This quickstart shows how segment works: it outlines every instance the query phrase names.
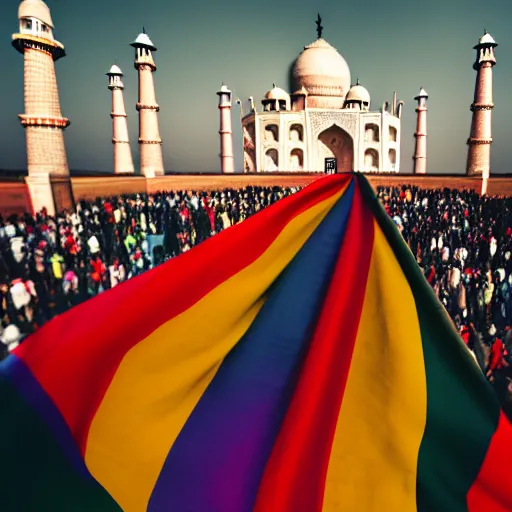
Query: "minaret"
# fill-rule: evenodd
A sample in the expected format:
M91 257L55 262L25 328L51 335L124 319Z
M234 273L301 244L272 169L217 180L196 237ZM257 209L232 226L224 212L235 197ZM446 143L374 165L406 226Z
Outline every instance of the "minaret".
M233 141L232 132L232 120L231 116L232 102L232 93L223 83L221 88L217 93L219 97L220 125L219 133L220 135L220 144L221 150L220 154L221 162L221 173L234 173Z
M157 50L143 28L143 31L131 45L135 50L135 67L138 71L139 83L139 98L136 108L139 112L139 137L138 141L140 146L140 173L149 178L164 175L164 169L162 151L162 142L160 137L158 119L159 106L156 101L153 73L157 69L151 53Z
M413 174L426 174L427 170L427 105L428 93L422 88L420 88L420 94L414 98L418 103L418 106L416 107L417 121L416 131L414 135L415 139L415 150L413 158L414 163L413 166Z
M70 124L68 119L62 116L60 106L54 62L65 56L64 46L54 39L53 32L54 28L49 8L42 0L23 0L18 9L19 33L13 34L12 39L13 46L24 55L24 93L25 113L19 116L21 123L25 129L26 137L28 172L27 182L32 200L33 208L37 212L46 207L50 215L55 212L50 177L60 177L69 180L69 171L64 141L63 132Z
M477 52L476 60L473 66L477 73L474 96L474 100L469 110L473 111L470 136L467 141L468 149L467 167L466 171L467 175L482 175L483 181L483 189L481 193L485 193L490 171L490 146L492 142L492 131L491 120L493 104L492 85L492 69L496 62L494 50L497 45L493 38L486 31L474 48Z
M108 87L112 92L112 107L111 116L113 124L113 133L112 142L114 146L114 173L134 173L134 165L129 140L127 121L127 116L125 108L123 93L124 85L122 81L123 74L121 70L117 65L113 65L107 75L109 78L109 83Z

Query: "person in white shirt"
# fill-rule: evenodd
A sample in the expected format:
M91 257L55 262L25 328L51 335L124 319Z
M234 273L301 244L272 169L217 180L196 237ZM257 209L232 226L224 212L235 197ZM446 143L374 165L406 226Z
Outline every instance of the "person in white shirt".
M142 231L145 232L147 231L147 221L146 216L143 211L140 214L140 226Z
M110 279L111 283L111 288L115 287L126 279L126 272L124 266L120 264L118 259L115 259L113 263L109 268Z
M95 235L93 235L88 239L87 243L89 248L90 255L94 255L100 252L100 245Z
M3 329L0 333L0 342L6 346L9 352L15 349L19 344L22 338L22 335L18 327L14 324L10 324Z
M461 278L461 273L460 269L456 266L455 266L451 269L450 276L450 285L452 289L452 290L456 290L459 286Z
M14 258L18 264L19 263L23 260L24 255L25 243L23 237L12 237L11 240L11 248Z
M71 222L74 228L75 228L81 224L81 222L79 216L75 213L74 212L71 216Z
M16 228L13 224L9 223L8 222L5 226L4 230L7 237L11 238L15 236L16 234Z
M397 215L395 215L392 220L398 228L401 233L403 230L403 223L401 217Z
M24 282L20 279L15 279L10 289L10 292L14 306L18 311L24 308L30 304L31 299L31 295L27 289L27 287Z
M498 246L498 243L495 237L491 237L490 242L490 251L491 257L494 257L495 253L496 254Z
M220 215L223 225L223 229L226 229L231 226L231 222L228 215L226 211L224 210Z

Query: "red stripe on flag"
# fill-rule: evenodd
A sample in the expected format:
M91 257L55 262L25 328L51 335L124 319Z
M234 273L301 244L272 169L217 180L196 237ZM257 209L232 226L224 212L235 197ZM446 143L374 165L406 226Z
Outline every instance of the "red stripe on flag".
M498 426L492 438L485 458L477 478L467 494L467 500L468 512L512 512L512 498L510 477L512 460L512 425L501 411Z
M366 285L373 248L374 229L373 216L363 201L357 182L351 214L330 287L327 294L320 318L304 363L299 381L279 435L263 475L256 502L255 512L274 512L321 511L328 465L339 412L347 380L364 300Z
M120 285L54 319L38 331L16 350L16 355L23 360L62 414L83 454L90 425L122 359L129 350L161 325L188 309L213 289L256 260L269 246L290 221L301 213L339 192L352 176L339 175L318 180L299 193L284 199L255 216L204 242L189 252L153 270Z

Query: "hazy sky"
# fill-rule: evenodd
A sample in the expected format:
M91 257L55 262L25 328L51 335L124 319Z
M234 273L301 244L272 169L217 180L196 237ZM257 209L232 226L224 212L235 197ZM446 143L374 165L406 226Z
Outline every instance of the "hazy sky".
M476 56L473 48L485 27L497 41L494 89L492 172L511 172L509 149L512 141L512 36L510 32L511 0L421 0L366 0L362 2L331 0L261 0L257 2L225 0L218 2L210 0L152 0L144 2L132 0L48 0L55 27L54 36L65 45L67 56L56 64L62 111L72 123L65 133L70 169L112 171L111 98L105 74L115 60L125 74L125 99L134 158L138 167L138 127L135 106L137 95L137 76L133 64L133 50L129 45L141 31L143 24L158 50L154 56L158 67L155 77L157 99L161 107L160 124L166 170L179 171L219 171L219 152L217 92L223 80L242 100L252 95L261 107L260 99L273 83L288 89L288 68L304 47L316 38L315 18L318 10L324 21L324 38L339 50L350 66L353 83L358 76L371 93L372 110L377 110L385 100L391 100L393 91L405 102L402 124L402 172L412 169L413 135L415 126L414 97L422 86L429 92L428 134L428 170L432 172L464 172L475 75L472 65ZM2 100L0 151L0 169L23 169L26 165L24 132L16 116L23 111L23 58L10 46L11 34L18 31L18 0L0 0L0 31L3 43L3 69L0 90ZM242 167L239 115L235 105L233 114L237 169Z

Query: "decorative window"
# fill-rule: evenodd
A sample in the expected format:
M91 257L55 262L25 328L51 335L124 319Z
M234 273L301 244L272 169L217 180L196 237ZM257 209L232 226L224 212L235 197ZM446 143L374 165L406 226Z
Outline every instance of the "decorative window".
M396 169L396 160L397 156L396 153L396 149L393 149L393 148L389 150L389 152L388 156L390 169L391 171L395 171Z
M365 151L364 160L365 171L370 172L379 172L379 156L378 152L374 149L370 148Z
M303 126L299 124L292 124L290 128L289 136L289 140L294 142L298 142L299 140L301 143L304 139Z
M375 124L367 124L365 128L365 140L368 144L369 143L379 142L380 138L379 137L379 126Z
M278 152L276 149L272 148L273 149L268 149L265 154L265 166L264 170L268 172L274 172L278 170Z
M270 124L265 127L265 140L268 142L278 142L279 140L279 130L278 126L274 124Z
M299 171L303 170L303 165L304 161L303 150L299 148L294 148L290 153L290 170L295 171Z

